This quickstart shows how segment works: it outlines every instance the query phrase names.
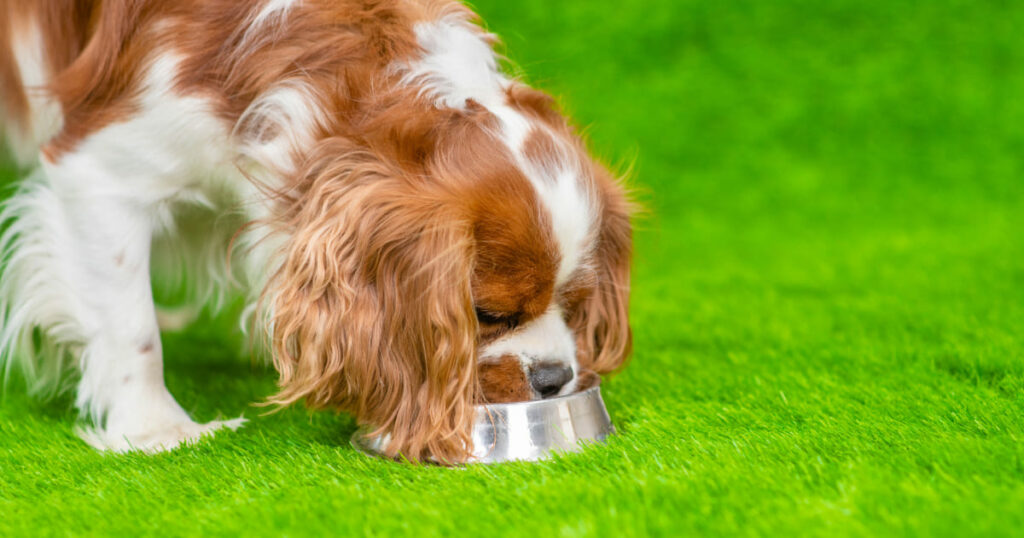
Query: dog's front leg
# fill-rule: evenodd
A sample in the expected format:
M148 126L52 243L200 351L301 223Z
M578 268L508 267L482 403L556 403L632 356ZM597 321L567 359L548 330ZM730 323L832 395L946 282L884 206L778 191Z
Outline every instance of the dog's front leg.
M152 228L152 209L148 201L111 188L111 184L95 181L86 184L62 183L59 176L64 170L57 168L51 186L56 193L58 214L52 215L65 223L66 241L60 273L75 296L69 297L70 317L77 324L82 340L79 361L81 374L75 403L92 424L78 429L82 438L95 448L118 451L140 450L150 452L170 449L224 426L236 428L243 419L196 424L165 388L161 343L151 290L149 266Z

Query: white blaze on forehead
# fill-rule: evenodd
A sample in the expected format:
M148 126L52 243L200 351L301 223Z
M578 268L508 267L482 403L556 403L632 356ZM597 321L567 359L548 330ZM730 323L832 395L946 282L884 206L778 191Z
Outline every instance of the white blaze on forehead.
M567 147L559 147L559 157L549 162L532 162L524 156L523 147L532 130L548 130L545 126L528 118L509 105L507 91L514 83L499 70L496 57L490 43L491 37L459 16L447 16L438 20L417 24L415 31L424 54L415 61L394 66L405 84L419 86L425 94L432 96L439 107L465 109L467 99L472 99L489 110L501 123L499 136L537 192L540 202L549 214L555 240L560 250L560 262L556 277L556 285L563 284L587 257L595 220L594 202L582 185L582 172Z
M571 169L566 169L557 173L554 180L534 181L542 202L549 209L554 237L559 246L561 257L556 277L556 285L564 284L578 267L582 265L590 253L592 242L591 230L594 225L594 214L592 203L580 187L579 172Z

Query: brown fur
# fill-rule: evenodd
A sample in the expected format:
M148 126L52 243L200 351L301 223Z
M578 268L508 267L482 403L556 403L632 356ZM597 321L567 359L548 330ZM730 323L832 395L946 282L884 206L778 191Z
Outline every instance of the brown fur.
M577 378L577 391L583 391L592 388L600 383L600 376L595 372L591 370L584 370L579 371Z
M480 365L480 383L483 400L489 403L503 403L529 400L532 396L532 390L521 365L517 358L509 354L494 361L489 361Z
M466 454L475 398L475 322L469 285L471 274L471 244L464 222L446 208L445 194L416 191L371 156L355 163L346 140L333 139L320 143L318 164L307 172L310 184L283 222L292 233L285 262L271 284L274 361L281 374L281 392L273 400L285 404L304 398L309 406L342 408L391 437L390 451L416 460L430 455L442 461L458 461Z

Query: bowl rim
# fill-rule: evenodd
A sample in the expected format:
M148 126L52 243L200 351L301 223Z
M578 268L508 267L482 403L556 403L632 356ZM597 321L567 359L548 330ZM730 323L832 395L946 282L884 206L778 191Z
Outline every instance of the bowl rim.
M513 407L539 406L554 405L566 400L575 399L581 399L595 392L600 392L601 382L599 381L594 385L587 389L556 397L539 400L529 400L513 402L506 402L479 404L474 405L478 410L493 409L505 409Z

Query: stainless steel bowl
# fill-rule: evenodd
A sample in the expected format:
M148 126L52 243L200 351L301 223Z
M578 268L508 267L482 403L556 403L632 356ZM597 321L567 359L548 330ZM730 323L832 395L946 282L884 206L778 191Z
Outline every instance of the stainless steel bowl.
M469 463L496 463L508 461L534 461L544 459L557 452L579 452L587 443L600 443L615 431L602 399L599 385L570 395L545 400L483 405L477 407L477 420L472 432L473 456ZM353 446L366 454L380 456L385 442L382 438L367 438L364 431L356 431L351 440Z

